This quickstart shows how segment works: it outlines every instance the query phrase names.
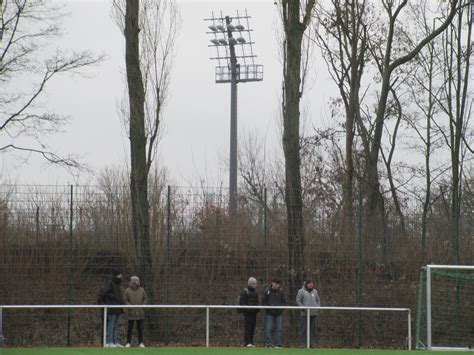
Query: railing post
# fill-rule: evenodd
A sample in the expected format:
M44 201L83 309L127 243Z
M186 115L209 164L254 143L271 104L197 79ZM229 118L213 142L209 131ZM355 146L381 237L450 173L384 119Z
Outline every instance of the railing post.
M206 310L206 346L208 349L209 345L209 336L210 330L209 332L209 327L210 315L209 308L207 305Z
M103 317L104 321L103 322L103 347L106 347L107 341L107 308L108 307L104 306Z
M309 350L310 346L310 314L310 309L308 306L307 311L307 347Z
M408 310L408 350L412 350L412 336L411 319L411 312L412 311Z

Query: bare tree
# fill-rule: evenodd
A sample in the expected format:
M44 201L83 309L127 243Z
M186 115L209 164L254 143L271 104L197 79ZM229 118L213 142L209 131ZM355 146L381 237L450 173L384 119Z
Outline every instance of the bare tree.
M451 160L451 209L452 261L456 264L460 262L460 250L459 246L462 180L462 173L464 154L470 153L471 157L474 152L466 138L466 132L468 128L468 123L472 113L473 101L470 95L469 82L473 82L469 79L470 69L470 57L472 53L472 44L473 10L474 4L470 1L464 0L456 10L456 21L451 24L443 36L443 57L442 64L444 80L441 100L438 101L448 121L449 133L444 136L446 144L449 148Z
M369 40L369 48L380 72L380 85L373 129L373 134L371 138L370 147L366 160L367 177L369 186L369 210L372 215L375 212L376 208L381 205L381 200L378 164L384 125L386 117L387 104L390 92L393 86L392 77L393 73L403 65L409 62L430 42L445 30L450 24L456 14L458 4L460 0L451 0L448 12L440 26L432 31L425 37L413 45L396 59L394 59L395 38L399 17L407 5L408 0L382 0L382 5L385 11L387 17L386 30L386 35L383 48L378 41L374 42Z
M301 182L300 133L300 103L304 85L303 74L305 70L305 57L303 51L303 37L306 30L311 23L313 11L315 6L315 0L302 1L298 0L282 0L278 4L280 8L284 35L283 52L283 99L282 103L283 125L283 146L285 161L285 195L287 210L288 255L289 259L288 263L290 298L294 298L294 292L301 284L305 276L303 213L303 204Z
M122 113L128 127L131 154L130 183L133 231L137 264L137 270L142 276L149 287L151 299L155 299L151 285L155 285L150 240L150 207L148 197L148 179L151 167L156 153L163 108L167 94L169 84L176 37L180 24L180 16L174 0L113 0L113 15L125 38L126 81L128 88L128 105L122 106Z
M331 76L338 88L345 112L345 171L343 200L344 216L344 234L349 237L354 236L353 205L354 171L354 158L353 154L356 123L361 121L361 84L366 64L369 58L367 37L370 25L368 18L373 13L365 1L352 1L332 0L330 4L320 4L317 8L317 14L322 31L317 32L317 43L321 50ZM368 137L363 130L362 137L367 146Z
M81 166L74 156L61 153L55 153L48 144L45 138L50 134L57 133L67 123L68 118L53 113L43 108L46 88L52 80L60 74L70 73L80 75L86 67L100 62L103 57L94 55L90 51L64 53L58 50L47 59L43 49L54 39L61 35L60 26L61 19L65 16L63 10L49 1L39 0L24 0L6 1L0 0L0 83L3 87L0 91L0 140L0 151L15 151L28 154L40 154L49 162L62 164L72 168ZM24 82L28 83L25 89Z

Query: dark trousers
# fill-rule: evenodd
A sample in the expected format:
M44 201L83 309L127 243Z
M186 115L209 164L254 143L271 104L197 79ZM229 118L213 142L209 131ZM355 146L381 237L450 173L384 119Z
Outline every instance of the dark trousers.
M300 346L302 347L306 347L307 345L307 316L306 315L300 317ZM310 316L310 347L313 348L315 347L315 334L316 316Z
M140 320L128 320L127 337L127 343L131 343L132 335L134 324L135 321L137 324L138 335L139 343L143 343L144 342L143 337L143 326L144 320L142 319Z
M257 313L251 312L253 313L247 312L244 315L245 334L244 337L245 345L252 344L253 344L254 340L254 334L255 330Z

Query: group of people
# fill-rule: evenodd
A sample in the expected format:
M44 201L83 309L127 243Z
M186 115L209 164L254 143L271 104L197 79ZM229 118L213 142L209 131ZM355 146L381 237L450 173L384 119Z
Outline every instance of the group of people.
M105 305L145 305L147 301L147 295L137 276L131 276L128 286L125 290L121 287L123 273L119 270L114 270L104 287L99 292L98 303ZM107 315L106 346L111 348L122 347L117 338L121 315L125 312L127 319L127 341L125 347L130 347L132 343L132 335L135 322L138 332L138 347L144 347L144 323L145 313L143 308L108 308ZM281 285L281 280L277 278L271 279L271 285L265 289L260 303L257 288L258 284L256 278L250 277L245 288L242 291L238 299L239 306L285 306L286 302ZM269 308L265 310L264 323L264 338L265 346L272 347L272 331L274 328L274 348L282 348L282 319L283 309L277 308ZM320 298L312 279L306 279L302 288L298 292L296 298L296 305L302 307L320 307ZM238 311L244 315L244 341L246 347L255 347L254 338L258 308L239 308ZM300 336L301 346L305 347L307 336L307 312L304 308L301 312ZM315 330L317 310L310 309L310 346L315 348Z
M283 309L278 308L274 309L265 309L264 324L264 340L266 348L272 346L272 329L274 329L274 342L275 348L282 348L282 319ZM302 287L298 292L296 298L296 305L302 307L318 307L321 305L319 295L315 287L312 279L306 279ZM271 279L271 285L264 290L261 302L261 306L285 306L286 303L283 291L281 288L281 280L277 278ZM255 347L254 342L254 336L257 314L261 310L257 308L241 309L241 311L244 315L244 342L246 347ZM239 297L239 305L244 306L256 306L260 305L257 288L258 284L256 278L250 277L247 283L247 287L243 289ZM300 346L304 348L307 340L307 310L302 310L300 320ZM317 309L310 309L310 347L315 348L315 332Z
M105 305L143 305L147 303L147 295L145 291L141 286L139 277L135 276L131 277L128 286L125 290L120 286L122 282L123 274L120 270L114 270L110 278L105 285L99 292L98 303ZM130 347L132 342L132 334L135 322L136 323L138 332L138 339L139 347L145 347L143 335L144 323L144 308L125 308L125 312L127 317L127 342L125 347ZM117 341L117 335L121 316L124 312L124 308L109 308L107 314L106 347L116 348L117 347L124 347Z

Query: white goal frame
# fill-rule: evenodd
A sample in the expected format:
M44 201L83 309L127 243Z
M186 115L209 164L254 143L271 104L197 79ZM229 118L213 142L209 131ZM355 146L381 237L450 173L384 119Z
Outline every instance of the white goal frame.
M307 348L310 348L310 309L337 311L349 312L366 311L372 312L407 313L407 336L406 341L408 350L412 350L412 341L411 312L410 308L394 308L372 307L310 307L288 306L249 306L227 305L112 305L22 305L0 305L0 330L1 328L1 313L3 309L80 309L84 308L93 309L103 309L104 318L103 327L103 346L105 347L106 343L107 315L108 308L135 308L158 309L205 309L206 313L206 347L210 347L210 309L279 309L306 310L307 318Z
M459 350L472 351L472 349L468 347L450 347L434 346L432 338L432 324L431 285L431 270L435 269L458 270L474 270L474 266L462 265L426 265L426 316L427 326L426 330L427 334L427 350L438 350L442 351L455 350Z

